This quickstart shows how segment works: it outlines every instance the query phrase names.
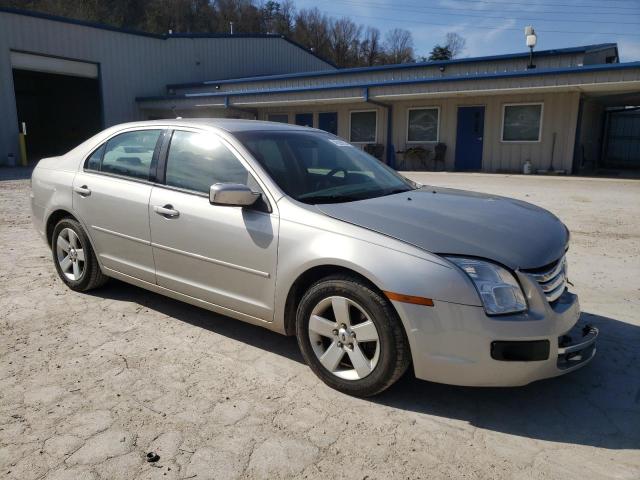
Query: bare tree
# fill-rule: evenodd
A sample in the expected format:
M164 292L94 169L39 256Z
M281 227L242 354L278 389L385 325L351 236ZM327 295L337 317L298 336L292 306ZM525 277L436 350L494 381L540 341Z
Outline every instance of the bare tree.
M361 51L362 63L367 66L372 66L381 62L384 53L382 45L380 31L374 27L367 27L360 47Z
M331 26L330 35L331 45L334 57L333 60L338 67L347 67L357 65L358 61L359 40L361 35L362 27L356 24L348 18L344 17L333 22Z
M299 11L295 17L293 36L294 40L312 50L317 54L325 58L333 58L331 50L329 18L318 9L314 8L312 9L303 9Z
M407 30L399 28L395 28L387 32L385 39L386 41L386 49L389 63L410 63L415 61L414 56L412 33Z
M445 46L449 51L451 55L451 58L456 58L460 56L464 50L466 46L466 39L457 33L453 32L447 32L445 39Z

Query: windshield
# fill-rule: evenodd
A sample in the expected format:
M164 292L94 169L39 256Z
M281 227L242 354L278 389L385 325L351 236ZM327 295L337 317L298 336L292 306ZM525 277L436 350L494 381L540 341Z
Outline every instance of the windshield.
M236 133L237 137L285 193L298 201L311 204L346 202L371 198L413 190L417 186L368 154L346 142L328 134L310 131L248 131Z

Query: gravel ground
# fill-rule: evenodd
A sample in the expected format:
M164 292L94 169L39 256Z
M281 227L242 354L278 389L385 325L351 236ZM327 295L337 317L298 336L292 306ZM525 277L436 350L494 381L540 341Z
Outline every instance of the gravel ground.
M73 293L56 276L48 249L31 226L28 202L28 180L20 179L20 171L0 170L0 239L4 253L0 258L0 477L14 479L103 479L346 478L350 479L421 478L569 479L578 478L640 479L640 273L640 183L636 181L464 174L410 174L424 183L465 188L517 197L550 209L568 224L573 233L570 256L570 273L587 319L602 329L598 356L589 366L570 375L514 389L476 389L447 386L419 381L409 374L384 394L369 400L351 398L326 388L303 363L294 340L114 281L90 294ZM157 463L146 463L145 454L153 450L161 456Z

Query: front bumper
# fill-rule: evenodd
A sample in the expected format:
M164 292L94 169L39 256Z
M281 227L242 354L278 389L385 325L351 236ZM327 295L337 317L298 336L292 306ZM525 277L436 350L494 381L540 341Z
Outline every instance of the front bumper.
M577 296L566 290L553 304L549 304L533 282L529 282L524 289L529 301L529 311L520 314L495 317L487 316L482 307L435 301L433 308L394 302L405 327L410 344L415 374L420 379L449 384L468 386L520 386L542 379L565 374L586 365L596 353L595 343L599 332L591 326L583 332L584 327L578 325L580 310ZM495 352L495 342L528 344L548 342L548 355L537 349L533 360L521 361L517 356L499 360L492 357L492 344Z

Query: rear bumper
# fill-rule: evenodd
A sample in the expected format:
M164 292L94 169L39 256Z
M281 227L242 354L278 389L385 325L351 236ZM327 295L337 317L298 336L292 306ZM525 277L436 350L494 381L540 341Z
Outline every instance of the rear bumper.
M585 365L594 357L596 350L597 329L590 327L583 332L584 326L578 325L580 310L577 296L567 291L552 305L545 301L531 302L529 311L516 315L501 317L488 317L483 308L435 301L433 308L393 302L403 321L410 343L415 373L418 378L442 383L467 386L521 386L538 380L568 373Z

